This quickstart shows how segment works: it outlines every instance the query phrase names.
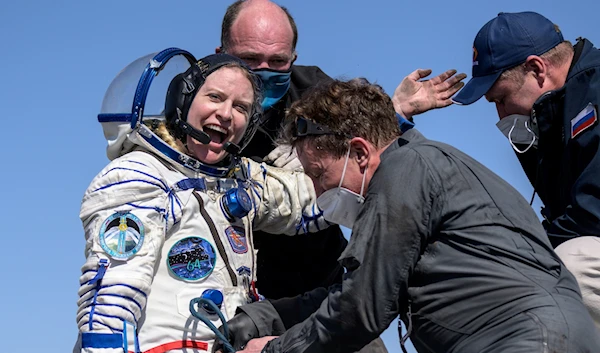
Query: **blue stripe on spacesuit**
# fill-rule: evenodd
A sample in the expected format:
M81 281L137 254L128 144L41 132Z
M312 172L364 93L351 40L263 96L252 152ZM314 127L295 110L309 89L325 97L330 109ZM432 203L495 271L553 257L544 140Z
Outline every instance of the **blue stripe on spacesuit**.
M263 179L266 179L267 173L267 169L262 165L261 164L261 168L263 172L262 175L263 173Z
M186 178L188 179L183 179L176 183L175 185L177 189L182 190L186 190L190 189L201 190L201 191L206 190L206 183L204 178Z
M111 326L102 322L95 320L91 320L93 321L88 321L83 323L82 325L86 325L92 326L92 324L97 324L105 327L113 331L120 332L122 332L122 329L116 328L114 328Z
M132 160L125 160L125 162L135 163L138 164L142 165L146 167L148 167L147 165L141 162Z
M320 230L317 219L322 216L323 211L319 210L320 212L315 214L314 209L315 205L313 205L313 214L312 216L308 216L303 214L301 219L299 223L296 227L296 234L298 234L301 228L306 234L308 231L308 227L312 221L313 222L314 222L318 230Z
M173 224L175 224L178 222L175 215L174 210L174 201L179 207L180 212L182 209L182 207L180 202L175 193L175 189L169 189L168 194L170 205L171 214L173 218ZM167 224L168 222L168 213L165 213L165 220Z
M81 348L94 348L98 349L121 348L123 347L123 337L121 333L105 333L85 332L81 334Z
M108 296L113 297L120 298L133 302L141 311L142 309L142 305L137 301L133 298L128 296L110 293L99 293L98 292L97 297ZM89 293L93 290L97 289L94 287L79 296L80 299L87 295Z
M141 308L142 307L137 301L130 297L114 294L107 293L97 294L100 290L118 286L121 286L126 287L135 291L141 294L146 298L148 296L143 291L130 285L124 284L113 284L111 285L104 285L99 287L95 287L91 288L87 291L79 296L79 298L81 298L88 294L89 292L93 290L97 290L94 297L107 295L110 296L121 297L125 299L129 299L134 302L137 306Z
M97 295L99 291L99 283L98 281L96 287L97 289L92 299L91 305L91 309L88 315L91 321L89 323L89 329L90 331L94 328L92 327L93 317L95 313L95 306L97 302Z
M91 302L91 309L89 315L90 320L93 320L93 316L95 312L95 308L97 303L97 298L99 290L101 285L101 281L104 276L109 265L108 259L100 259L99 264L98 263L99 268L94 278L93 278L85 284L90 285L95 284L95 288L96 290L94 294L93 298ZM92 323L90 322L89 330L92 331Z
M141 310L142 310L142 305L133 298L131 297L117 294L109 293L102 293L104 294L99 294L98 297L105 296L115 297L120 298L131 301L132 302Z
M164 213L165 211L165 209L155 206L144 206L138 205L131 203L126 203L126 204L135 208L142 209L151 209L156 211L160 213Z
M102 289L118 286L123 286L131 289L141 294L145 297L147 297L146 293L139 289L130 285L124 284L113 284L109 285L104 285L99 288Z
M164 189L160 185L145 180L139 179L132 179L130 180L125 180L109 184L101 187L94 190L92 191L94 192L106 189L110 187L122 184L133 182L140 182L149 184L154 185L162 189L166 192L168 191Z
M175 197L175 200L180 209L181 212L182 208L181 204L179 200L176 196L172 196Z
M97 273L97 270L90 269L88 270L84 270L86 271L82 272L82 276L86 274L91 272L96 273ZM80 285L84 285L83 284L89 282L89 280L85 280L85 281L86 282L82 283L80 279Z
M104 306L117 307L122 309L130 313L132 317L136 320L136 325L137 323L137 319L135 319L135 314L129 309L121 305L115 304L95 303L97 304L93 304L87 305L89 306L93 305L97 307ZM106 315L96 312L95 311L95 315L106 316ZM125 319L123 318L119 318L123 320ZM87 306L86 307L83 308L86 308Z
M176 217L174 211L174 204L173 199L174 201L174 196L170 194L169 193L169 197L171 202L171 212L173 219L173 224L176 224L177 222Z
M163 185L163 191L167 192L168 188L167 184L162 181L161 179L150 174L136 169L120 167L116 167L107 171L103 176L105 176L112 171L117 170L124 170L136 172L149 177L158 181Z
M314 216L316 214L315 210L315 206L319 212L317 212L318 216L322 215L322 211L318 210L318 208L315 203L314 205L313 203L312 210ZM315 223L318 232L319 231L321 230L318 221L313 222Z
M94 313L94 316L99 316L108 318L117 319L121 321L121 322L126 320L124 318L119 316L111 315L100 313ZM90 330L92 329L91 326L92 327L91 323L95 322L99 322L96 320L92 320L92 321L88 323L90 327ZM108 326L107 324L106 326Z

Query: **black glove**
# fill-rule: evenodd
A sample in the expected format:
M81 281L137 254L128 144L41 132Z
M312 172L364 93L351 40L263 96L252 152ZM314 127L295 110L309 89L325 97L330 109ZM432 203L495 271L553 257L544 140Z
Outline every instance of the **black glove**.
M246 346L247 342L254 338L259 338L259 331L252 319L247 314L241 311L227 322L229 333L228 340L236 351L241 350ZM218 339L216 339L214 351L220 350L224 352L223 343ZM219 327L219 331L224 335L224 331L223 326Z

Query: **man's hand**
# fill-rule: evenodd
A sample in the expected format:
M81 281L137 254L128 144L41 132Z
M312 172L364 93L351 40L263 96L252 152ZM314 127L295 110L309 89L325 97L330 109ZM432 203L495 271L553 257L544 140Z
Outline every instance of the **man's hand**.
M465 73L456 74L456 70L449 70L429 80L421 80L431 74L432 69L417 69L402 80L402 81L396 89L392 99L396 112L408 119L415 115L434 109L445 107L452 104L451 98L458 90L464 86L463 80L467 77Z
M227 322L229 337L227 337L234 349L237 350L244 348L249 341L254 338L259 337L258 329L252 319L245 312L240 312ZM215 342L215 351L224 351L222 342L218 338ZM224 333L223 327L219 327L219 332Z
M266 336L264 337L250 340L244 349L237 352L244 353L260 353L268 342L278 337L279 336Z

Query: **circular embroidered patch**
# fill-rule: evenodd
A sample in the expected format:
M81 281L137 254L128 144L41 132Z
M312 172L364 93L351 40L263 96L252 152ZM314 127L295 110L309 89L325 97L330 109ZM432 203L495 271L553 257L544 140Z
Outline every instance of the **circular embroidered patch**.
M196 281L207 277L214 269L216 262L216 254L214 248L210 242L200 237L195 236L182 239L176 242L171 248L168 254L167 261L168 269L177 277L187 281Z
M116 212L105 220L100 230L99 238L101 247L110 257L121 260L125 260L133 256L139 251L143 244L144 238L144 227L141 221L134 215L128 212Z

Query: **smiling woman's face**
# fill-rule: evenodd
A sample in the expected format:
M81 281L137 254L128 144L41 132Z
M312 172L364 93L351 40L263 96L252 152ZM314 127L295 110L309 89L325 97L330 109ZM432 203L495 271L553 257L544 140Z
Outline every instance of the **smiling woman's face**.
M225 142L239 143L245 133L251 112L254 99L253 86L242 69L237 67L223 67L209 75L202 86L198 91L192 103L186 120L195 128L203 131L209 135L212 140L207 144L203 144L188 136L187 141L188 150L199 160L208 164L214 164L222 160L227 154L223 148Z

